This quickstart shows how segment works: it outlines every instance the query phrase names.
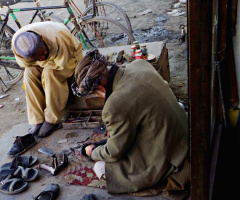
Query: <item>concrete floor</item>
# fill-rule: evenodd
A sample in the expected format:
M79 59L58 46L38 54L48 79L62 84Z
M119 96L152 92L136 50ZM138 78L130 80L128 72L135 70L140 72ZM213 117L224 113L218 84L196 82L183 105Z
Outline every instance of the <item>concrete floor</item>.
M90 187L86 187L74 185L67 184L63 176L65 172L64 168L58 175L54 176L50 174L50 172L44 170L40 170L38 179L34 181L30 182L28 188L24 191L20 193L13 195L7 195L0 192L0 200L27 200L34 199L31 197L35 197L50 183L55 183L59 184L60 188L60 192L58 200L80 200L84 194L87 194L91 193L95 194L98 199L106 199L110 200L113 199L120 200L118 199L131 200L137 199L140 200L150 199L167 200L161 195L149 197L138 197L130 195L114 195L108 194L107 190ZM68 150L75 145L77 142L84 141L89 137L92 132L92 129L66 130L66 127L56 131L51 135L47 137L42 139L36 138L38 143L22 155L30 155L38 157L38 163L40 163L49 158L51 158L46 155L38 152L38 148L44 147L48 147L55 151L57 155L64 150ZM28 124L20 124L13 127L8 134L7 132L0 140L1 157L0 161L0 165L12 161L11 157L7 156L7 153L10 149L14 141L16 136L21 136L25 135L30 127ZM67 135L71 135L74 137L67 137L67 142L59 144L58 141L62 139L65 139ZM37 164L31 168L37 168L38 164Z

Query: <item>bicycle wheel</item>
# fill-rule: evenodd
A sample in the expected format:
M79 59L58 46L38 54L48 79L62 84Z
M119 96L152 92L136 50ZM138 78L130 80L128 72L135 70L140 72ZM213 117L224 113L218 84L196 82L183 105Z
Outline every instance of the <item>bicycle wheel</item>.
M130 21L129 18L126 13L122 8L115 4L110 2L106 2L102 1L104 2L96 2L95 7L96 15L99 16L105 16L109 18L113 19L117 21L126 27L127 27L130 32L132 32L132 26ZM83 13L85 17L88 14L92 14L93 12L93 7L91 4Z
M24 68L21 68L16 62L12 61L4 61L0 60L0 77L5 85L7 86L16 84L23 76L24 70Z
M15 32L12 28L7 25L5 25L3 29L2 33L0 33L0 49L3 50L7 49L11 49L11 43L12 37ZM0 23L0 27L2 27L3 23L1 21Z
M5 85L12 85L18 82L23 76L23 68L22 68L19 66L18 65L16 61L15 61L0 59L0 77ZM1 56L10 57L14 57L14 55L11 49L11 45L12 37L15 32L12 28L6 25L3 29L3 31L0 35L0 54ZM2 24L1 22L0 27Z
M135 39L131 32L124 26L120 23L110 18L102 16L98 16L91 18L80 22L81 30L86 42L92 47L94 48L98 48L114 46L120 46L124 45L131 44ZM74 35L80 40L76 29L75 28L72 30L72 34Z

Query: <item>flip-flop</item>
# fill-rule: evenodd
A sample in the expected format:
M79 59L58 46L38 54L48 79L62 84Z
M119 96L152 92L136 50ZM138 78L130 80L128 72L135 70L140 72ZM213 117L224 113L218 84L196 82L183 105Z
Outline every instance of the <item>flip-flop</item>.
M28 184L29 183L27 183L22 180L17 178L13 178L12 175L8 175L5 179L0 182L0 192L2 192L6 194L13 195L11 194L16 194L21 192L25 189L27 188Z
M1 166L1 170L4 169L14 169L18 167L18 166L29 167L33 166L37 161L38 159L37 157L29 156L19 156L15 157L12 161L13 162L6 163Z
M37 169L29 168L25 168L21 166L16 167L18 168L12 169L1 169L0 172L0 181L4 179L4 177L9 176L7 175L12 175L12 177L22 179L23 181L27 181L27 182L35 180L38 176L39 172Z
M35 180L38 176L39 172L37 169L29 168L25 168L21 166L17 166L19 167L14 171L12 175L14 175L12 176L16 178L20 178L24 181L28 181L27 182Z
M56 200L59 193L59 185L57 184L52 184L54 183L50 184L36 197L33 198L36 200Z

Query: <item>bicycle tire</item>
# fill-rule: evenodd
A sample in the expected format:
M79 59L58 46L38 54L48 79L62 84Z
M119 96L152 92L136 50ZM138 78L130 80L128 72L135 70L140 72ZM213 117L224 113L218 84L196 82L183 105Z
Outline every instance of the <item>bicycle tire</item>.
M124 26L120 23L119 22L107 17L101 16L96 16L94 17L86 20L82 20L80 23L81 28L81 32L85 38L85 41L90 44L91 47L95 48L99 48L113 46L119 46L124 45L131 44L135 39L132 33ZM101 25L101 27L103 23L110 23L111 31L112 32L108 32L108 34L104 36L100 32L104 28L100 27L98 30L94 29L100 34L101 34L101 37L104 41L104 46L102 43L96 35L92 35L94 34L91 28L91 24L97 25ZM77 32L75 28L72 30L72 34L80 40L80 39ZM118 41L119 43L115 42Z
M14 61L0 60L0 76L2 80L5 85L12 85L18 82L23 76L24 71L22 70L24 69L19 66L18 66L16 61ZM1 33L0 38L1 38L0 45L1 45L0 50L0 55L7 56L14 56L14 55L11 49L11 45L12 37L15 32L12 28L7 25L5 25L3 29L3 33ZM0 23L0 27L2 24L3 23Z
M97 16L104 16L115 20L122 24L129 29L130 32L132 32L132 26L129 18L125 11L122 8L115 4L111 2L107 2L103 1L101 2L97 2L95 3L96 11ZM93 12L93 5L91 5L83 13L85 17L88 14L92 14Z
M12 28L7 25L5 25L3 29L3 33L0 33L0 49L3 50L7 49L11 49L11 43L12 37L15 32ZM0 27L2 27L3 23L1 21L0 23Z
M21 68L16 62L6 61L0 61L0 76L3 82L6 86L13 85L15 84L22 79L24 72L24 68Z

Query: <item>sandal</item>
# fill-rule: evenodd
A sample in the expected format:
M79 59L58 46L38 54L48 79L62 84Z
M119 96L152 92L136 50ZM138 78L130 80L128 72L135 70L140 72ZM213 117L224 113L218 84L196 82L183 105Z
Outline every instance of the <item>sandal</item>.
M13 175L14 177L23 179L23 181L27 181L27 182L35 180L38 176L39 172L37 169L29 168L25 168L21 166L17 166L19 167L13 172Z
M23 166L19 166L15 169L1 169L0 172L0 181L4 179L4 177L9 176L7 175L11 175L15 178L18 178L24 180L22 181L27 181L27 182L35 180L38 176L39 172L37 169L27 168L21 167Z
M37 197L34 197L35 200L53 200L57 199L57 197L59 193L59 185L57 184L52 184L48 185Z
M1 170L4 169L15 169L19 166L26 167L30 167L34 165L37 161L38 159L37 157L27 156L19 156L15 157L12 161L13 162L6 163L1 166Z
M12 175L8 175L5 179L0 182L0 191L6 194L10 194L10 195L18 193L23 191L28 185L28 183L27 183L22 180L17 178L13 178Z

